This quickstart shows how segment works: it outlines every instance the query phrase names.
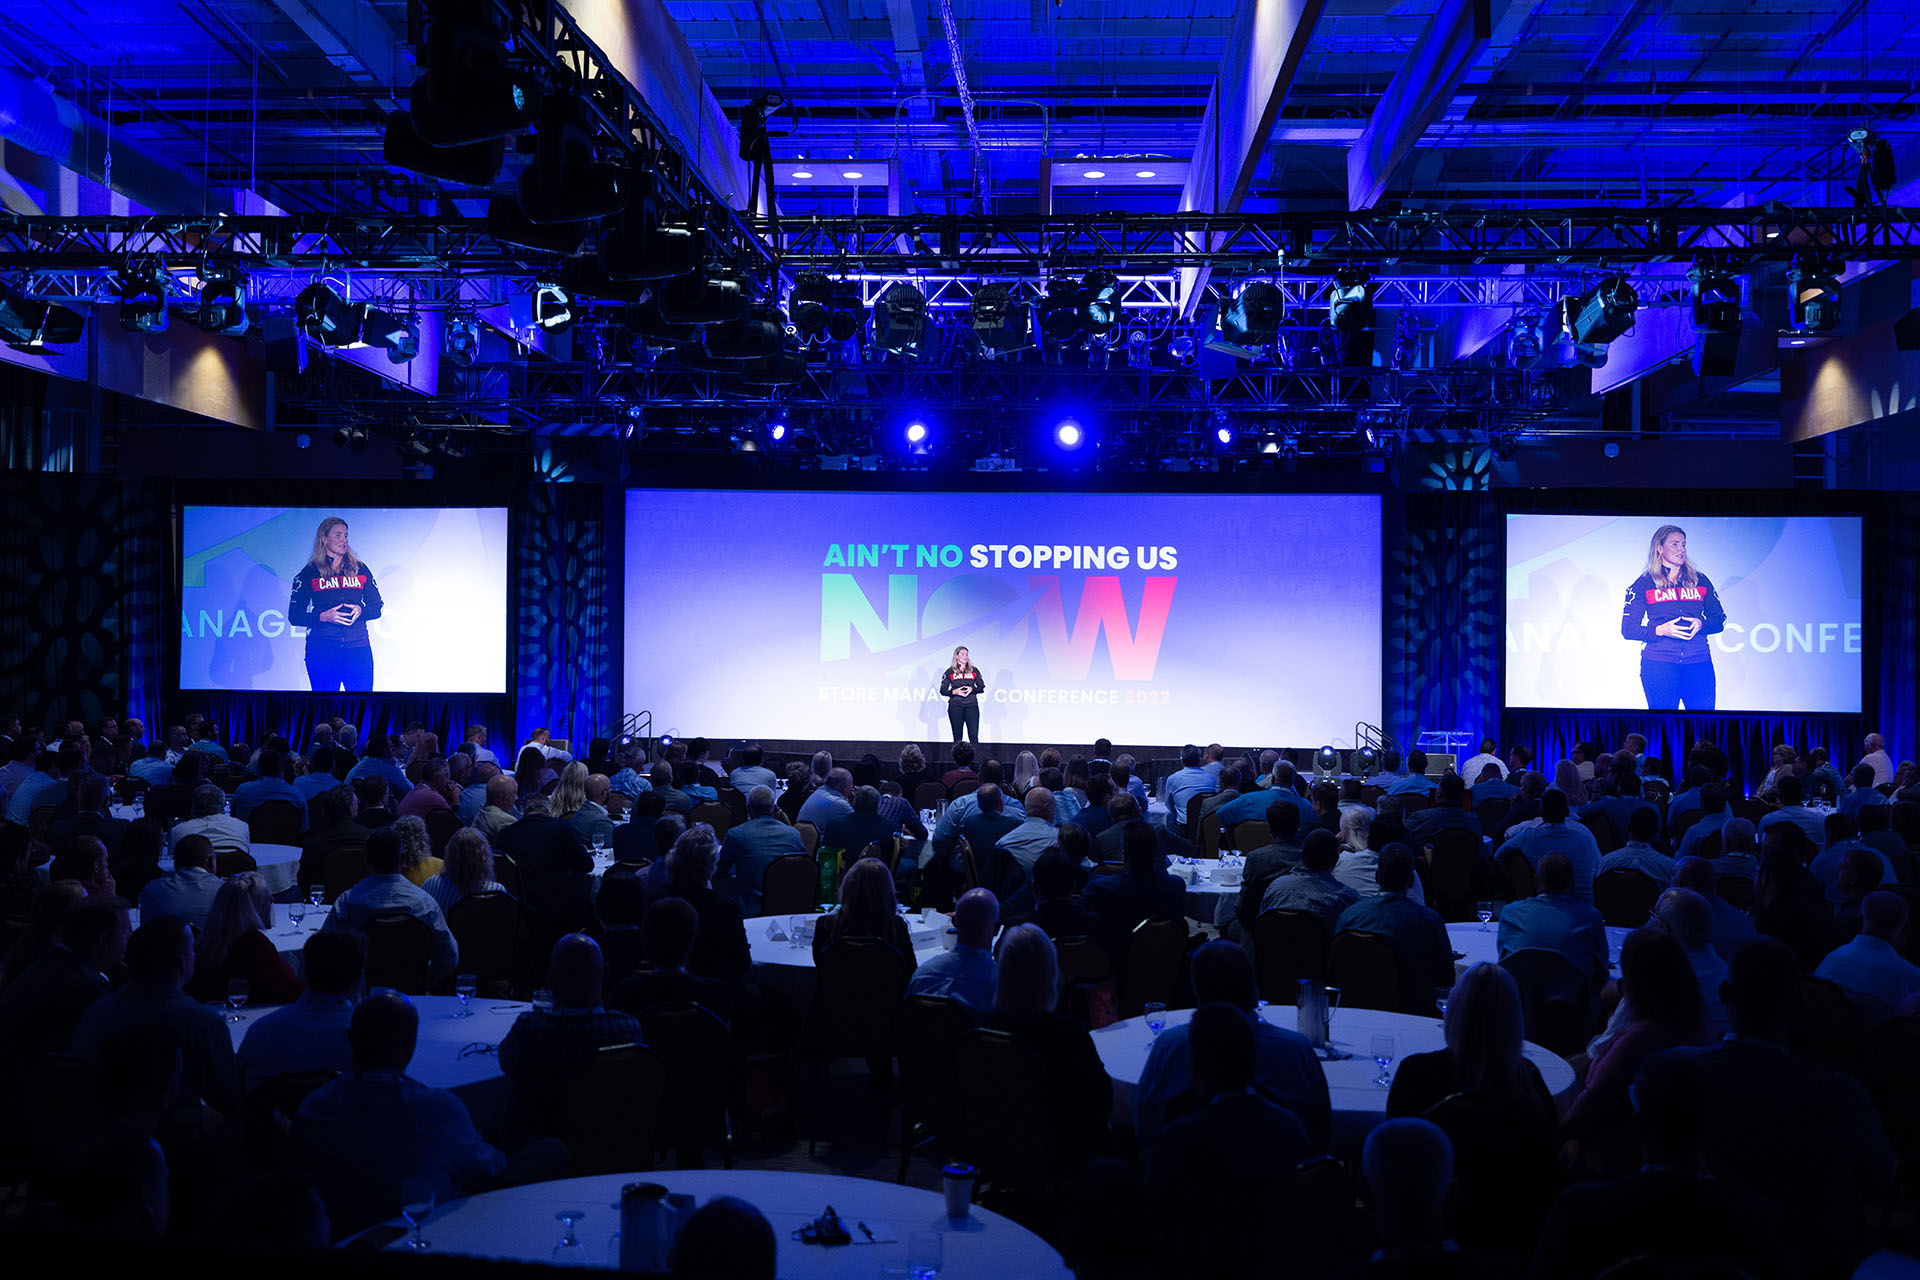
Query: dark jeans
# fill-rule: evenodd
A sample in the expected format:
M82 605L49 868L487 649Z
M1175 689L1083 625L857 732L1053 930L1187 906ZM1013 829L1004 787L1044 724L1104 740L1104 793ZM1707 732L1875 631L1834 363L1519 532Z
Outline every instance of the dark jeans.
M1682 707L1689 712L1715 710L1716 697L1716 677L1712 662L1684 663L1648 661L1643 658L1641 665L1641 678L1649 710L1674 710Z
M370 646L344 647L308 645L305 658L312 690L318 692L371 692L374 678L373 663Z
M977 746L979 742L979 706L977 700L963 702L958 699L949 699L948 712L954 743L962 741L963 726L971 742Z

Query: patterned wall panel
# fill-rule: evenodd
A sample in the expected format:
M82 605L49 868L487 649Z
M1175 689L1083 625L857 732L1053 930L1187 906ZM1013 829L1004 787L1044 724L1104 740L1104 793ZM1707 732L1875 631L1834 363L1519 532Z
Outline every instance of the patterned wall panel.
M611 729L617 722L617 677L611 669L609 571L601 488L596 485L560 483L530 485L518 537L515 639L518 741L524 742L531 729L543 727L583 745L591 736Z

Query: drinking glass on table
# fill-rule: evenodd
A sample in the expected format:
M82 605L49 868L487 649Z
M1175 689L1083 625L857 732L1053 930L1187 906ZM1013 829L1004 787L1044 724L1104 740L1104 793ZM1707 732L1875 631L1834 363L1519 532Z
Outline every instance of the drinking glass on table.
M559 1210L554 1216L564 1224L564 1235L552 1252L552 1260L555 1265L583 1267L587 1265L586 1246L575 1234L574 1223L586 1215L584 1211L576 1209Z
M287 905L289 917L296 930L300 928L306 914L307 904L303 901L297 899Z
M1440 1026L1444 1029L1444 1020L1448 1003L1450 998L1451 986L1446 987L1437 987L1435 993L1435 1003L1441 1018Z
M942 1235L936 1231L918 1231L910 1233L908 1248L908 1266L912 1280L934 1280L944 1265Z
M1477 901L1476 906L1476 915L1482 926L1482 932L1487 931L1487 926L1493 917L1493 903L1489 901Z
M477 975L468 973L456 975L455 993L461 1002L461 1010L457 1016L464 1018L472 1016L471 1001L477 994Z
M1371 1055L1379 1068L1379 1073L1372 1082L1378 1087L1387 1088L1391 1086L1391 1078L1388 1070L1395 1058L1396 1047L1395 1038L1390 1034L1375 1034L1371 1040Z
M308 900L313 907L318 908L324 905L325 891L323 886L316 885L309 889Z
M402 1188L401 1214L411 1228L411 1237L407 1247L416 1251L424 1251L431 1243L420 1236L420 1228L434 1208L436 1197L435 1185L432 1179L418 1177L405 1179Z
M1151 1002L1144 1005L1145 1022L1151 1034L1156 1037L1163 1031L1166 1025L1166 1004L1157 1002Z
M606 832L597 829L593 836L593 849L596 856L604 854L606 850Z
M234 978L229 980L226 1001L232 1012L227 1017L227 1022L238 1023L242 1021L237 1012L244 1007L248 1001L250 990L249 980L242 978Z
M1327 1030L1329 1046L1331 1044L1331 1026L1334 1013L1338 1010L1342 994L1341 988L1328 985L1325 989L1327 1000Z

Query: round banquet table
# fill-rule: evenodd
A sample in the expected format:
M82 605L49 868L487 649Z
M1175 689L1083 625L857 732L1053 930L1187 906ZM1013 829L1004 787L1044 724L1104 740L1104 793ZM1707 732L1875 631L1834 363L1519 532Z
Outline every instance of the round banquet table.
M288 903L274 903L273 908L273 924L267 931L277 950L297 975L304 977L304 946L307 939L322 928L331 913L331 908L307 905L302 919L296 923L292 918ZM129 912L131 928L138 929L141 919L140 910L135 906Z
M1011 1220L975 1205L959 1225L947 1220L941 1193L876 1180L814 1173L734 1169L649 1172L565 1179L477 1194L437 1207L421 1229L431 1252L546 1264L565 1230L554 1214L565 1209L584 1211L574 1230L592 1267L615 1266L611 1238L619 1224L618 1202L622 1185L637 1181L654 1182L704 1203L724 1193L755 1205L770 1220L776 1243L776 1276L783 1280L864 1280L896 1267L904 1277L907 1242L912 1232L937 1230L943 1238L942 1280L1066 1280L1071 1275L1059 1254L1041 1238ZM794 1240L792 1231L820 1215L831 1204L861 1243L841 1246L804 1245ZM865 1222L880 1242L866 1243L856 1224ZM406 1250L405 1236L385 1246L390 1250Z
M794 919L818 920L818 914L792 917L763 916L745 919L744 926L750 948L752 980L757 986L786 998L803 1017L810 1009L816 986L813 953L810 940L795 947L790 940ZM916 966L942 951L942 939L951 917L934 912L933 923L926 923L921 912L905 916L914 945ZM769 935L776 925L786 936L776 939Z
M1353 1056L1342 1061L1323 1061L1332 1110L1331 1141L1333 1155L1357 1156L1368 1132L1384 1119L1388 1090L1372 1083L1379 1070L1369 1054L1372 1036L1383 1033L1395 1036L1395 1064L1409 1056L1445 1048L1438 1018L1343 1006L1332 1018L1331 1038L1334 1049ZM1093 1042L1114 1085L1115 1120L1131 1123L1137 1086L1154 1038L1141 1018L1123 1020L1091 1033ZM1525 1056L1535 1064L1551 1094L1560 1099L1574 1087L1574 1070L1564 1059L1529 1041L1522 1046ZM1292 1029L1295 1012L1292 1006L1268 1006L1263 1013L1268 1021ZM1193 1010L1168 1010L1167 1025L1177 1025L1190 1020Z
M1449 923L1447 927L1452 951L1456 953L1455 978L1464 974L1467 968L1476 963L1498 963L1497 950L1498 921L1483 926L1475 921ZM1607 937L1610 972L1617 977L1620 951L1625 938L1632 930L1624 927L1606 926L1605 931Z

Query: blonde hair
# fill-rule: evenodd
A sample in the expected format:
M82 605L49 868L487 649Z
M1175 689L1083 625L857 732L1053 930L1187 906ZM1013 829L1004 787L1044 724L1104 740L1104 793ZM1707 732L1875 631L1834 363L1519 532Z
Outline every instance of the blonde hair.
M331 516L321 521L316 532L309 564L325 569L331 566L331 560L325 545L326 537L334 526L348 523L343 517ZM360 565L349 543L341 563L341 572L356 574L360 573Z
M272 897L263 876L251 871L235 875L222 882L211 906L198 946L198 966L209 970L222 968L227 962L233 946L248 933L272 927Z
M472 827L463 827L453 833L447 844L443 873L465 895L482 891L486 885L494 880L494 867L491 850L484 835Z
M1018 1016L1052 1012L1058 1001L1060 979L1054 945L1045 932L1035 924L1021 924L1006 930L999 947L994 1006L997 1011Z
M1036 756L1030 750L1022 750L1015 757L1013 769L1013 789L1016 794L1023 795L1036 784L1040 770Z
M841 935L870 936L886 939L890 921L895 917L895 888L891 874L883 861L863 858L856 861L843 875L839 888Z
M967 669L972 669L970 651L967 645L959 645L954 648L948 671L954 671L961 670L958 660L959 654L965 650L969 655L968 661L969 665Z
M430 837L423 819L412 814L398 819L392 824L402 843L402 874L410 875L432 857Z
M1516 980L1501 966L1483 962L1471 966L1453 987L1443 1023L1446 1046L1455 1063L1455 1080L1460 1093L1512 1097L1519 1095L1524 1025L1522 1002Z
M589 775L585 762L573 761L566 765L560 775L558 785L553 795L552 816L563 819L569 818L579 811L586 801L585 783Z
M1343 850L1358 851L1365 850L1368 846L1373 815L1365 807L1353 807L1345 810L1341 817L1339 835Z
M1650 542L1648 560L1645 573L1654 583L1665 586L1682 585L1691 586L1696 585L1699 574L1689 555L1684 558L1677 577L1670 577L1661 556L1660 545L1671 534L1678 533L1685 537L1685 530L1681 526L1669 524L1656 529Z

